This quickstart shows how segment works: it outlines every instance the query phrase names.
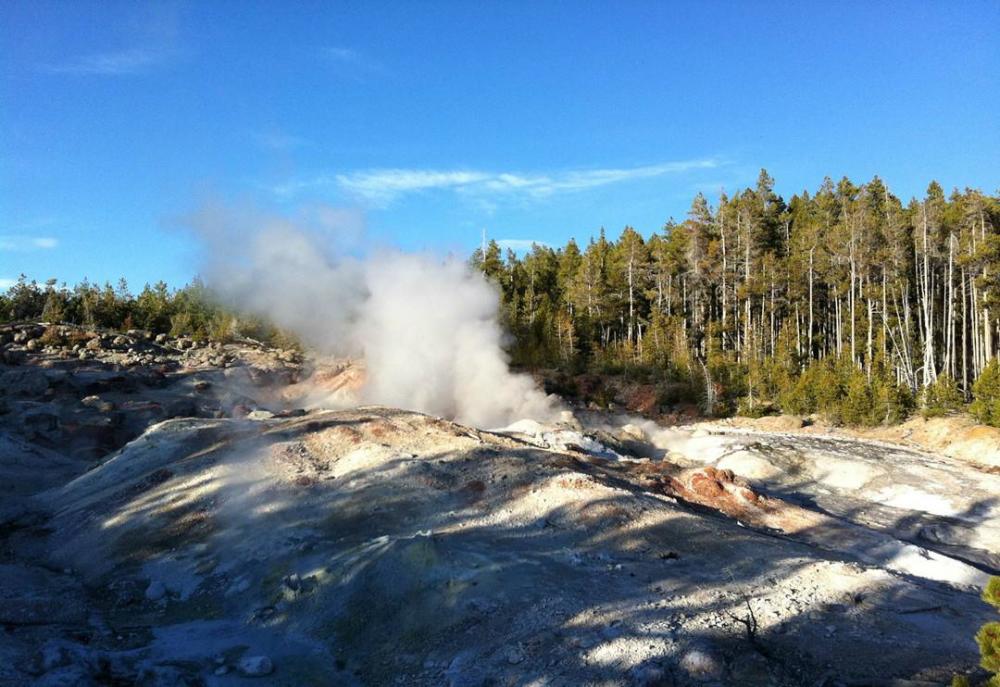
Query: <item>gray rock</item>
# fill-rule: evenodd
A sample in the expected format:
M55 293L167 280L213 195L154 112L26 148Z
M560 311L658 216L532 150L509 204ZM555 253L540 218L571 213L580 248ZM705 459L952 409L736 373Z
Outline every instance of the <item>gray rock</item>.
M0 374L0 389L10 396L38 396L44 393L49 387L49 380L42 371L35 369L16 369Z
M632 684L636 687L665 687L675 684L670 676L662 666L652 663L647 663L635 667L631 672Z
M245 676L250 677L260 677L268 675L274 671L274 667L271 660L268 656L260 655L242 657L238 664L239 672Z
M507 648L505 652L505 659L509 664L514 665L522 663L525 659L525 654L523 650L518 644Z
M54 643L49 643L41 650L41 667L44 672L49 672L57 668L70 665L73 661L73 655L65 646Z
M38 567L9 564L0 564L0 623L27 625L47 623L57 624L62 623L68 624L85 622L87 618L83 592L78 583L70 577Z
M60 422L58 416L45 410L35 410L23 416L22 421L25 431L30 435L34 437L43 437L54 438L59 429Z
M716 649L706 642L690 647L680 659L680 667L691 677L699 681L720 680L725 672L725 667L723 659Z
M23 363L26 358L26 354L23 350L16 348L8 348L2 351L2 361L9 365L17 365Z
M139 674L135 684L145 687L182 687L204 683L200 680L176 666L168 665L154 665L146 668Z
M88 670L82 666L76 665L70 665L52 671L47 673L33 683L34 687L89 687L97 684L91 676Z
M475 653L470 650L464 650L453 657L445 671L446 685L450 687L471 687L483 685L483 676L480 669L475 660Z
M82 405L93 408L102 413L109 413L113 411L115 407L112 402L101 399L100 396L92 395L82 398L81 403Z
M167 593L166 587L162 581L156 580L150 581L150 583L145 592L146 599L153 602L157 602L165 598Z

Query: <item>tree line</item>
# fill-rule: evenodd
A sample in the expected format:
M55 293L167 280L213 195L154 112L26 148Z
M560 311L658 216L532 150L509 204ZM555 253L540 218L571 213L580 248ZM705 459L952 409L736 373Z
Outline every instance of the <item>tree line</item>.
M560 248L536 244L523 258L492 241L474 252L470 263L498 286L502 321L511 334L510 351L514 364L566 373L597 372L641 377L660 384L664 403L696 402L711 414L822 413L835 422L870 424L899 422L915 409L932 416L966 405L982 421L1000 426L1000 197L969 188L947 194L933 181L922 198L903 204L878 177L864 184L826 179L815 193L803 192L786 201L774 191L774 180L762 169L755 186L719 196L713 204L699 193L683 222L668 221L662 230L646 238L629 226L613 241L603 229L582 248L573 238ZM0 297L0 322L38 320L117 329L140 329L222 341L239 335L278 345L295 345L294 339L259 317L235 312L219 303L199 279L173 292L161 281L132 294L123 279L117 285L83 282L72 287L49 280L41 285L22 277Z
M915 408L934 415L975 399L996 375L1000 309L1000 198L969 188L946 195L939 183L931 182L923 198L904 203L877 177L859 186L845 177L836 183L827 177L815 193L803 192L786 201L774 191L774 180L762 169L755 186L710 201L699 192L683 222L670 221L647 239L629 226L613 241L602 230L582 247L573 240L558 248L536 244L523 258L493 242L475 251L470 263L499 285L504 322L513 334L512 355L517 364L577 371L622 371L687 383L689 395L712 411L824 413L836 420L862 425L898 421ZM990 422L993 409L980 415Z
M173 291L162 281L144 287L138 294L132 294L125 279L120 279L114 287L110 282L100 285L85 280L71 287L52 278L41 284L22 276L4 293L0 293L0 323L27 321L76 324L87 327L120 330L139 329L202 340L227 341L242 337L281 347L293 347L298 345L291 335L278 329L265 319L248 313L238 312L220 302L200 279Z

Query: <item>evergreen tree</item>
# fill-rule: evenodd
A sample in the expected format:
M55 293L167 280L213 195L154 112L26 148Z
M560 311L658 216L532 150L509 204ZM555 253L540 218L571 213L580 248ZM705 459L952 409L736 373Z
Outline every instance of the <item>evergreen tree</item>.
M1000 360L994 358L989 363L975 383L972 388L974 400L970 406L970 411L977 420L982 423L1000 427Z

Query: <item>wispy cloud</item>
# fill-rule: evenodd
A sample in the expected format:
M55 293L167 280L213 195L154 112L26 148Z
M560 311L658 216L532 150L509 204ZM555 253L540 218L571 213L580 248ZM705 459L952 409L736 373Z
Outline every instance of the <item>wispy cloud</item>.
M17 283L17 279L5 278L0 278L0 290L7 290L13 286Z
M333 70L338 74L355 80L362 81L367 77L384 72L384 68L378 63L362 53L352 48L343 46L326 46L319 49L320 58Z
M50 237L38 237L19 235L0 235L0 251L15 252L25 252L37 250L49 250L58 247L59 243L58 239Z
M292 135L280 130L273 129L261 131L252 132L251 136L256 144L260 147L269 150L279 152L286 152L306 145L309 143L306 139Z
M691 171L716 168L723 164L713 158L706 158L624 168L609 168L533 173L507 172L489 172L469 169L445 170L395 168L366 170L350 173L320 175L310 179L289 182L273 189L278 195L287 197L306 190L333 187L362 200L378 205L385 205L405 195L434 190L446 190L478 197L523 196L539 199L562 193L576 192L603 186Z
M361 56L359 52L350 48L332 46L334 47L325 47L321 49L321 54L332 61L348 63L361 63Z
M61 63L41 65L41 70L48 73L58 74L118 76L143 73L168 62L176 56L176 51L157 49L135 48L119 51L78 56Z
M386 205L403 196L429 191L448 191L483 198L519 195L537 199L610 185L680 173L719 167L725 164L714 158L694 159L634 167L574 170L529 173L511 172L488 172L471 169L439 170L433 169L375 169L339 174L323 174L307 179L294 180L271 189L279 196L288 198L304 191L333 188L374 205Z
M388 202L401 195L433 189L468 189L482 187L497 178L486 173L468 170L443 171L412 169L383 169L347 174L339 174L334 177L337 186L350 194L375 202Z

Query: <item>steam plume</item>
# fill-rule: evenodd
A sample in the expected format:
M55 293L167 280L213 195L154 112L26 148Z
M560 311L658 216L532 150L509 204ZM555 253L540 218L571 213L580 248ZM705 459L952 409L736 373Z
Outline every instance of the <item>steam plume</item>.
M543 420L555 418L554 402L538 390L529 376L512 373L501 345L503 333L497 319L498 295L494 286L460 260L388 249L367 253L359 246L360 223L356 218L326 208L295 220L215 207L200 210L190 221L208 246L206 277L210 286L235 305L270 318L276 325L293 331L321 353L364 357L368 376L359 400L436 414L481 427L497 427L525 417Z

